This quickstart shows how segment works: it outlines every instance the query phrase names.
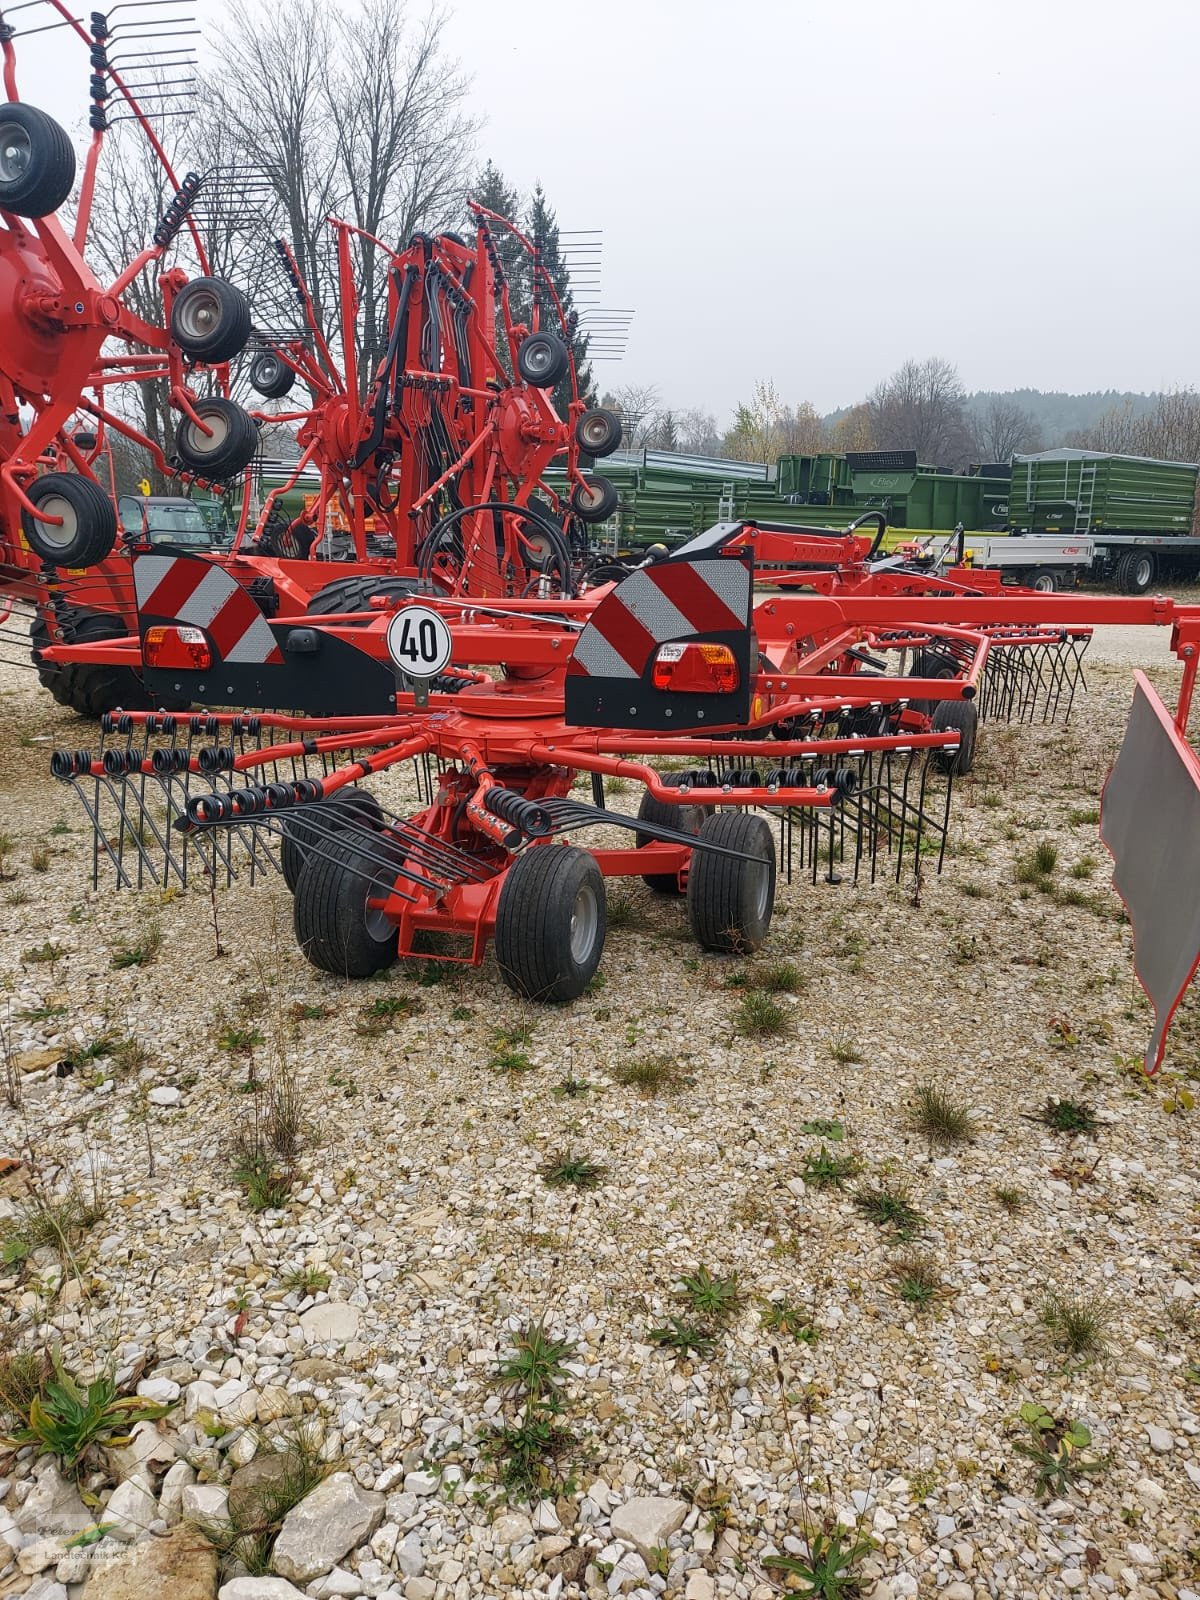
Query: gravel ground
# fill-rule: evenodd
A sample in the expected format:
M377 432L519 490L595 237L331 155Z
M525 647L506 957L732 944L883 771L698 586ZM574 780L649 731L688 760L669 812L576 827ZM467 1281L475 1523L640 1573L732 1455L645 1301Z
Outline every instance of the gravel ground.
M518 1003L494 970L394 971L379 983L347 985L314 972L294 950L284 890L240 885L217 898L224 955L217 958L206 896L90 893L83 816L45 773L48 749L95 739L21 672L0 668L0 825L12 841L0 903L0 1015L23 1070L20 1109L0 1108L0 1154L23 1158L47 1194L77 1183L103 1203L61 1294L50 1252L0 1283L11 1340L61 1342L68 1361L109 1360L182 1386L188 1403L170 1425L204 1478L219 1480L252 1449L235 1426L215 1444L194 1417L221 1384L234 1422L300 1405L322 1421L359 1485L388 1495L382 1528L343 1560L344 1592L461 1600L478 1594L768 1596L780 1586L763 1557L799 1546L806 1521L840 1513L873 1537L864 1590L876 1596L1190 1596L1200 1584L1200 1196L1194 1111L1163 1109L1195 1071L1200 1012L1188 1002L1169 1043L1167 1087L1150 1087L1133 1068L1150 1026L1093 811L1128 708L1132 662L1167 690L1177 678L1164 633L1101 629L1071 727L985 728L976 774L960 785L945 871L921 886L783 885L769 945L749 969L700 953L684 936L684 913L638 886L603 958L603 983L568 1009ZM539 1317L573 1346L562 1417L574 1434L556 1499L505 1511L478 1437L513 1409L493 1377L514 1328ZM235 1145L265 1101L245 1086L280 1073L296 1082L304 1123L293 1191L281 1209L253 1213L233 1176ZM699 1266L737 1278L744 1295L708 1353L675 1361L647 1332L685 1309L676 1285ZM1031 1401L1090 1430L1096 1471L1065 1492L1039 1497L1018 1411ZM860 1181L904 1191L922 1219L907 1246L859 1212L847 1187L806 1187L800 1173L823 1144L862 1163ZM745 1037L731 974L788 962L799 972L778 1037ZM917 1085L932 1081L972 1108L975 1137L933 1154L908 1122ZM1106 1349L1085 1360L1066 1356L1040 1318L1049 1295L1086 1299L1106 1322ZM683 1499L686 1515L649 1563L618 1530L624 1500ZM897 1293L896 1264L916 1249L935 1273L936 1295L920 1309ZM585 1157L603 1169L593 1190L549 1187L540 1170L558 1156ZM1058 1135L1036 1118L1049 1097L1089 1104L1095 1132ZM812 1322L812 1343L767 1326L762 1302L786 1299ZM1058 854L1043 888L1018 882L1017 866L1043 840ZM153 923L163 938L152 962L114 971L113 952L142 940ZM676 1069L650 1093L619 1081L623 1069L651 1059ZM30 1493L28 1451L5 1479L10 1510ZM282 1281L300 1265L329 1275L314 1297ZM378 999L410 1000L412 1016L369 1017ZM501 1033L529 1070L499 1069ZM821 1118L842 1124L843 1141L804 1129ZM3 1593L37 1581L10 1566ZM145 1060L101 1043L136 1039ZM23 1172L0 1207L20 1210Z

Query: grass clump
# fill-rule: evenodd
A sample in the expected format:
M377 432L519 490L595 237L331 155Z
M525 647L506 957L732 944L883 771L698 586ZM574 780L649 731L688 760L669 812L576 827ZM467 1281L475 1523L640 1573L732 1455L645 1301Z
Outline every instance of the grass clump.
M912 1129L926 1140L931 1154L934 1149L948 1149L972 1139L976 1131L975 1120L969 1106L931 1082L917 1084L914 1103L908 1116Z
M643 1095L651 1096L669 1091L691 1082L678 1065L665 1056L636 1059L616 1069L614 1076L619 1085L637 1088Z
M680 1358L686 1358L691 1354L703 1359L712 1355L716 1347L717 1335L710 1325L704 1322L672 1316L663 1324L649 1329L647 1335L650 1342L671 1350Z
M298 1291L305 1295L314 1294L328 1288L331 1280L328 1272L320 1268L306 1264L285 1271L281 1280L284 1287L290 1291Z
M642 926L645 920L642 908L633 892L628 887L619 887L612 890L607 896L607 923L609 930L634 928Z
M1099 808L1092 807L1084 809L1072 809L1069 813L1068 820L1071 826L1094 825L1099 824Z
M853 1193L854 1205L864 1217L878 1226L892 1228L900 1239L907 1239L915 1236L924 1220L923 1216L912 1204L903 1188L889 1189L883 1186L865 1185Z
M1057 848L1052 841L1043 839L1037 842L1030 850L1018 857L1015 868L1015 876L1018 883L1032 886L1044 893L1050 893L1052 889L1051 878L1059 861Z
M154 1421L167 1414L171 1406L152 1403L136 1396L121 1396L111 1375L102 1374L85 1384L65 1367L57 1350L51 1354L52 1375L30 1401L27 1410L4 1443L12 1449L31 1445L56 1456L70 1475L79 1476L93 1465L97 1450L128 1444L133 1426L142 1420Z
M1090 855L1086 855L1073 863L1069 871L1072 878L1079 880L1084 880L1089 878L1094 874L1097 864L1096 858Z
M1102 1459L1087 1458L1082 1453L1091 1442L1091 1433L1082 1423L1056 1419L1039 1401L1021 1405L1019 1416L1027 1431L1027 1438L1015 1445L1016 1452L1032 1461L1036 1469L1036 1488L1043 1498L1062 1497L1082 1479L1100 1473L1106 1464Z
M782 1006L763 990L752 989L743 995L735 1014L735 1022L738 1032L753 1037L767 1037L776 1036L788 1030L790 1020Z
M933 1258L919 1251L906 1251L896 1259L892 1266L892 1276L897 1295L903 1302L923 1310L937 1298L941 1290L941 1280Z
M277 1471L241 1499L227 1518L199 1523L197 1531L223 1558L244 1568L250 1576L260 1577L271 1573L273 1547L287 1515L309 1495L339 1464L326 1458L326 1439L320 1427L308 1419L291 1423L285 1433L261 1439L255 1459L278 1459Z
M735 1271L727 1277L716 1277L702 1264L692 1273L681 1278L677 1296L685 1300L694 1312L718 1324L724 1324L744 1302L745 1298Z
M5 1265L22 1264L40 1248L54 1249L65 1266L69 1264L82 1237L103 1215L103 1208L96 1199L88 1201L77 1187L73 1187L60 1197L51 1197L38 1192L17 1202L14 1213L0 1228L0 1255Z
M1067 1099L1056 1100L1050 1097L1046 1102L1040 1114L1035 1120L1039 1120L1055 1132L1071 1135L1083 1133L1094 1134L1099 1127L1090 1104Z
M0 1413L16 1424L27 1419L32 1405L44 1395L47 1384L54 1372L49 1354L44 1348L37 1351L6 1351L0 1355Z
M796 1306L786 1297L779 1300L760 1300L759 1306L763 1329L776 1336L790 1338L796 1342L811 1345L818 1342L819 1332L814 1323L812 1313L808 1308Z
M1111 1315L1107 1306L1098 1298L1082 1294L1073 1296L1054 1293L1046 1299L1039 1312L1039 1320L1057 1346L1073 1357L1086 1359L1103 1355L1110 1344Z
M856 1175L862 1169L859 1160L848 1152L830 1152L826 1145L822 1144L818 1152L807 1154L799 1174L805 1186L821 1189L843 1187L847 1179Z
M760 989L765 995L798 995L805 985L805 978L795 962L766 962L761 966L753 966L746 974L746 989Z
M835 1036L830 1042L830 1056L838 1065L848 1065L862 1062L864 1058L860 1046L847 1034L842 1033Z
M992 1191L993 1196L1002 1209L1010 1215L1014 1215L1021 1210L1027 1199L1026 1192L1017 1185L995 1185Z
M111 965L114 970L123 970L150 964L159 953L162 943L162 934L160 926L155 922L149 922L136 943L119 943L112 956Z
M607 1169L583 1157L560 1154L543 1165L540 1172L544 1182L551 1187L572 1187L583 1190L591 1190L597 1188L603 1180Z

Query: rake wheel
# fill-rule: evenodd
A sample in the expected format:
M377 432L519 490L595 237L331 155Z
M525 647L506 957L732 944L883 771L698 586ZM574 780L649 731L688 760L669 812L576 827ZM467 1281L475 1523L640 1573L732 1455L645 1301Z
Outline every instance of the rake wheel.
M280 852L281 871L288 888L294 893L312 848L330 840L333 834L355 826L380 831L383 826L382 809L374 795L365 790L355 789L319 803L318 808L286 818L283 823Z
M64 568L85 568L101 563L111 552L117 537L117 518L114 503L95 480L80 474L53 472L41 477L29 488L28 497L47 516L62 519L56 524L42 521L22 510L22 529L31 549L44 560Z
M310 854L299 875L294 894L294 930L299 948L312 965L331 974L351 978L367 977L394 964L397 958L398 927L368 903L382 894L379 885L373 880L370 861L353 842L330 838L320 855Z
M973 701L942 701L936 706L932 719L933 732L941 732L953 729L961 734L959 749L954 753L940 750L935 752L935 763L942 772L955 776L965 775L972 770L976 753L979 716L978 708Z
M747 812L723 812L705 819L698 838L740 853L735 858L700 849L694 851L688 878L687 896L689 915L694 935L703 948L722 953L743 955L757 950L767 936L773 909L776 878L774 839L766 819Z
M643 795L638 811L638 818L651 824L673 828L681 832L699 835L707 813L702 807L690 805L672 805L658 800L647 791ZM673 873L661 874L642 874L642 881L655 893L677 896L687 892L680 888L677 874ZM652 835L639 832L635 836L636 847L640 848L655 841Z
M55 212L70 196L76 173L75 155L68 134L55 120L34 106L13 101L0 109L0 209L30 219L42 218Z
M504 878L499 897L495 929L495 955L506 984L523 997L541 1001L568 1001L581 995L599 965L607 930L605 883L594 856L577 846L533 847L515 858Z

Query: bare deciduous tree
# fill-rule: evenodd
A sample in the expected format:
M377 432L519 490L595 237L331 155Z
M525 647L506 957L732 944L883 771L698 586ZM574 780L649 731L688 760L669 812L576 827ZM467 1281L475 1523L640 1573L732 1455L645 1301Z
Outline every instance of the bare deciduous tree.
M720 453L721 439L715 415L700 408L689 408L677 414L677 425L679 437L679 447L684 453L715 456Z
M965 393L954 365L940 357L929 357L921 361L908 360L868 396L877 448L914 450L920 462L945 466L962 464L970 452L970 437L964 417Z
M997 394L990 397L973 419L972 434L976 459L981 462L1007 463L1014 454L1035 452L1041 448L1040 430L1031 414L1011 400Z

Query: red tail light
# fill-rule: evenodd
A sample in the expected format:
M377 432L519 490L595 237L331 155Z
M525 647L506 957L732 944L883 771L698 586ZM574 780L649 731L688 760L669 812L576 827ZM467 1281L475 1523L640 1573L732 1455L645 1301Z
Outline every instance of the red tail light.
M732 650L726 645L693 643L669 643L661 646L655 657L652 672L652 682L656 689L672 692L722 694L735 692L739 685L738 666Z
M193 626L173 625L152 627L146 631L143 648L147 666L168 669L207 670L213 663L212 651L203 630Z

